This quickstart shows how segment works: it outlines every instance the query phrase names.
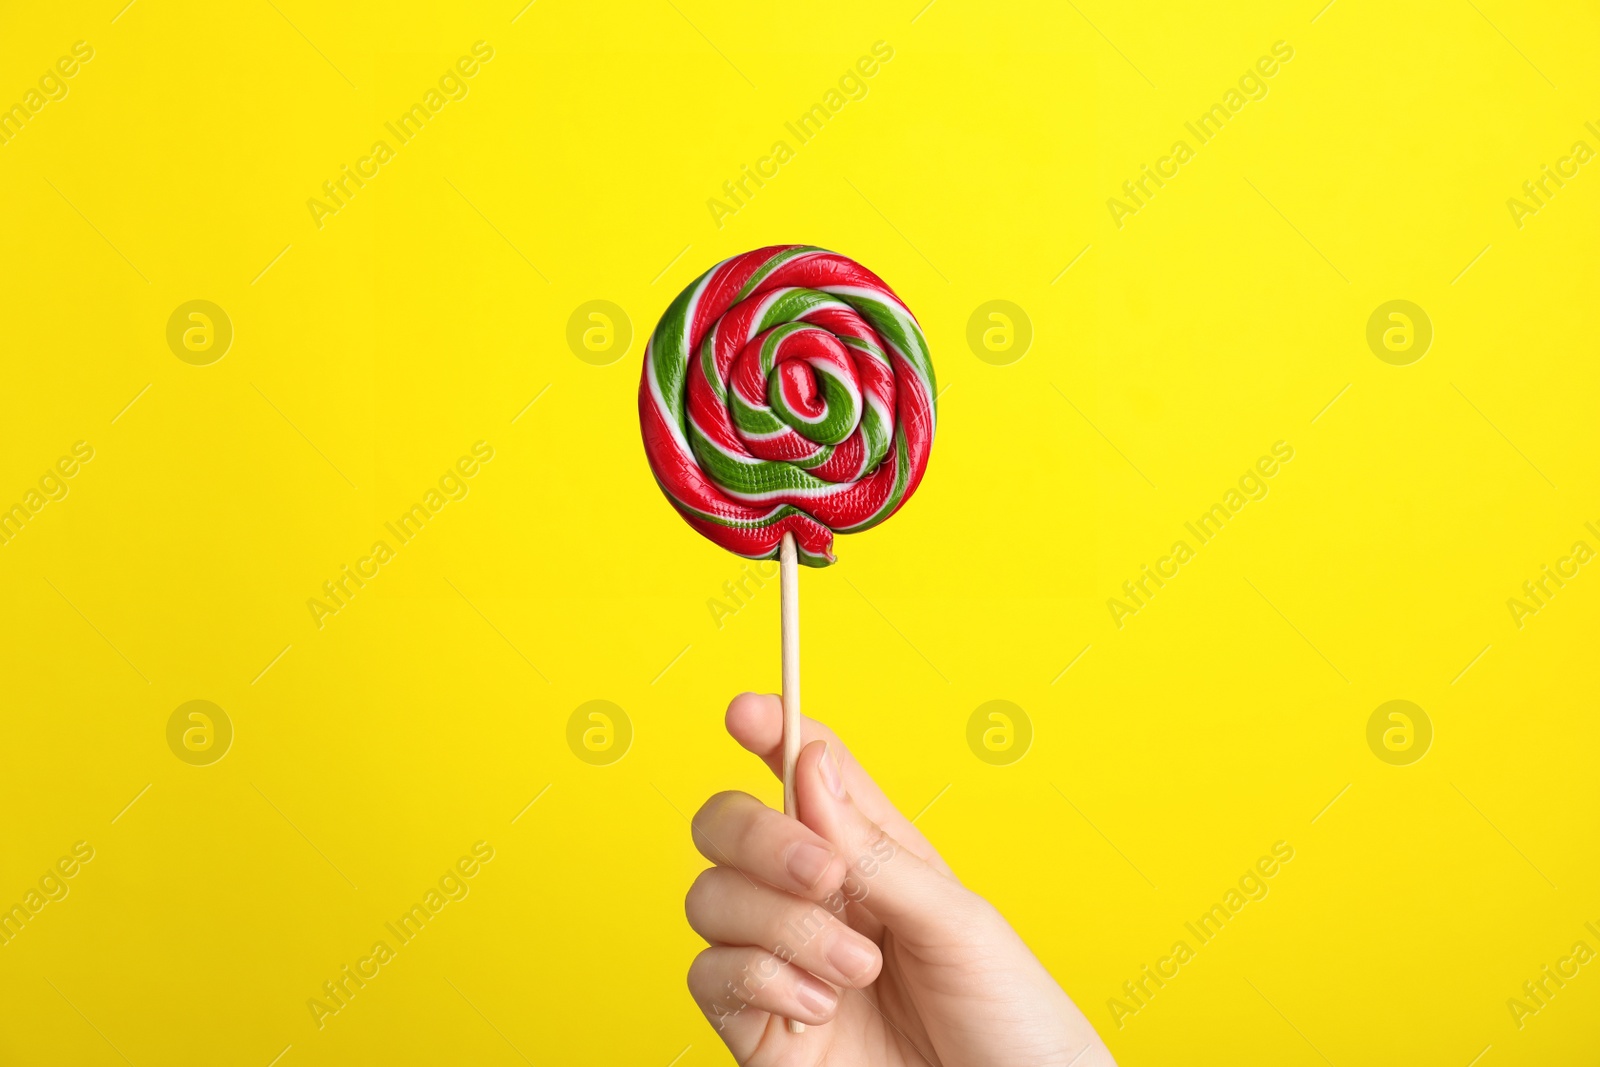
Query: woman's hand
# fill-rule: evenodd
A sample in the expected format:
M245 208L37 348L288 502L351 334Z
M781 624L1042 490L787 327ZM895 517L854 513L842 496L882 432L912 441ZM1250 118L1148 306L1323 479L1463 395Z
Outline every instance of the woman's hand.
M903 817L827 727L805 719L796 783L800 819L790 819L746 794L726 791L711 798L692 820L695 845L714 864L691 885L685 904L690 925L711 945L692 962L687 980L692 995L739 1063L759 1067L918 1065L951 1067L1114 1067L1113 1059L1087 1021L993 906L963 887L926 839ZM775 696L743 694L729 706L726 725L731 735L781 777L781 707ZM806 1023L804 1033L789 1033L785 1019Z

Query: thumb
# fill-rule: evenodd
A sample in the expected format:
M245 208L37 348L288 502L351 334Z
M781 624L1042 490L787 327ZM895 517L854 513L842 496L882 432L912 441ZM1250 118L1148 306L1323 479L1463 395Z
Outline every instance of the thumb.
M926 943L947 940L961 925L976 898L953 877L931 866L860 811L845 789L838 765L825 741L814 741L801 752L795 772L799 817L804 824L835 846L849 867L841 893L848 901L858 904L901 937Z

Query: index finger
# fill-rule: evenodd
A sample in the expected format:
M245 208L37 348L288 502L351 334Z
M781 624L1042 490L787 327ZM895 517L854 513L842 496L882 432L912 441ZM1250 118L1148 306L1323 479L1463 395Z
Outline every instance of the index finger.
M803 715L801 722L801 748L817 740L828 741L830 753L837 759L847 792L860 810L918 856L948 874L953 873L930 843L898 809L855 758L830 727ZM782 779L782 708L779 696L746 692L735 697L728 707L725 720L728 731L744 748L761 758L777 778Z

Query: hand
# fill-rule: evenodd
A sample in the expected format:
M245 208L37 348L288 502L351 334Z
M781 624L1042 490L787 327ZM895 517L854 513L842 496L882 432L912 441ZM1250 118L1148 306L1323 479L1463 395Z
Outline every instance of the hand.
M881 1067L1115 1067L1112 1058L1089 1023L996 910L961 884L921 833L896 809L828 727L806 719L795 780L800 819L791 819L742 792L723 792L709 799L692 820L695 846L716 865L699 875L685 899L689 924L710 943L688 969L689 990L738 1062L751 1067ZM726 722L731 735L781 777L781 708L777 696L742 694L729 705ZM785 1019L807 1024L803 1033L789 1033Z

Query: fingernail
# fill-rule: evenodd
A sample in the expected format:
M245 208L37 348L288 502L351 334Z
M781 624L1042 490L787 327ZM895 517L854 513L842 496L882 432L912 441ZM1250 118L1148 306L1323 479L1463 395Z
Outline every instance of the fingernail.
M869 972L874 962L874 954L870 949L852 938L842 936L826 949L826 959L838 972L852 979L860 978Z
M846 794L838 766L831 756L830 746L825 741L825 747L822 754L819 766L824 783L832 794L839 799L844 799Z
M832 1012L838 1000L832 989L809 975L801 975L797 982L795 993L797 999L803 1007L819 1016L827 1016Z
M791 848L785 864L791 876L804 887L809 889L815 886L832 862L833 854L829 849L808 843L798 843Z

